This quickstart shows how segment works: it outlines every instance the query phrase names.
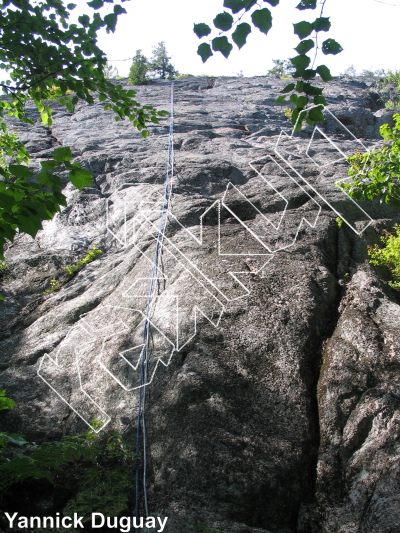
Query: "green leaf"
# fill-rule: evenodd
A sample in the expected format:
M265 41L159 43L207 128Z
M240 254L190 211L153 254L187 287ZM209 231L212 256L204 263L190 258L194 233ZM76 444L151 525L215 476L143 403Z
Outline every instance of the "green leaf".
M61 147L54 149L54 150L52 155L55 161L59 161L61 162L66 161L70 161L72 157L72 153L70 147Z
M286 85L283 90L279 91L282 93L288 93L295 89L295 83L291 83L287 85Z
M272 16L270 11L267 7L262 9L254 11L251 16L253 24L263 33L267 34L272 26Z
M294 28L294 33L299 36L300 39L303 39L311 34L313 30L313 27L311 23L304 21L292 25Z
M232 26L233 22L233 17L228 12L224 12L219 14L218 14L213 21L214 26L219 29L225 31L229 30Z
M326 55L330 54L335 55L341 52L343 49L339 43L333 39L328 39L323 42L322 46L322 50L325 55Z
M198 48L197 53L201 58L204 64L207 60L207 59L213 55L213 53L209 44L207 43L202 43Z
M311 50L314 46L314 41L311 39L307 39L309 40L304 40L299 43L299 44L295 49L298 53L299 54L307 54L307 52Z
M320 17L315 20L312 24L313 27L315 31L329 31L331 24L329 18L330 17Z
M247 23L242 23L237 26L235 31L232 34L232 38L235 43L238 47L240 49L246 43L247 37L251 32L251 26Z
M295 105L297 106L298 97L294 92L290 97L290 101Z
M324 89L313 86L312 85L308 83L304 83L303 86L303 92L304 92L309 95L314 96L321 95Z
M207 24L203 23L198 23L200 24L194 24L194 33L198 36L196 37L201 38L210 34L211 33L211 29Z
M117 15L113 14L115 13L110 13L104 17L104 21L106 24L107 32L114 32L116 27L117 19Z
M290 58L291 63L295 66L297 71L300 72L306 69L309 64L311 60L307 55L299 55L292 58Z
M52 170L52 168L44 168L44 171L39 173L35 176L38 182L42 184L43 185L48 185L48 184L52 177L52 174L47 171L48 170ZM43 162L46 163L48 162Z
M305 110L301 110L298 117L298 127L300 125L300 128L299 127L296 128L296 132L297 131L302 128L301 127L301 126L305 119L306 119L307 113Z
M0 192L0 201L1 209L5 209L10 210L15 204L16 206L16 201L13 194L11 193L8 194Z
M51 160L45 160L40 163L43 170L45 171L49 170L53 170L55 167L59 166L59 163L57 161Z
M69 177L72 184L80 190L84 187L93 185L92 176L91 172L84 169L78 168L80 169L74 169L69 173Z
M102 0L92 0L92 1L87 3L87 5L91 7L96 10L101 8L102 6L103 8L104 1Z
M256 3L257 5L257 0L243 0L243 1L246 11L249 11Z
M12 175L18 178L24 179L28 179L32 177L33 176L33 172L29 170L27 166L21 165L9 165L9 169Z
M333 79L330 72L329 68L324 65L319 65L316 70L323 80L323 81L327 82Z
M279 0L264 0L264 2L268 2L271 5L275 7L276 6L279 4Z
M307 96L300 96L297 101L297 107L302 108L303 108L308 104L308 100Z
M227 7L228 8L235 14L245 8L245 6L243 0L224 0L223 7Z
M296 132L301 130L302 124L307 114L305 110L300 110L299 108L295 108L292 114L291 122L294 127L294 131Z
M314 104L318 105L322 105L326 106L327 104L326 100L323 96L319 95L316 95L313 100Z
M118 5L114 5L113 12L114 10L114 14L118 16L118 15L122 14L127 13L125 9L121 6L117 4Z
M315 78L316 72L316 70L311 69L307 69L301 72L301 76L303 79L304 80L309 80Z
M7 439L10 443L20 446L24 446L24 445L28 444L28 442L22 435L16 434L5 434ZM0 435L4 435L4 434L0 434Z
M23 214L17 214L16 217L18 221L18 226L20 231L26 233L35 238L38 231L42 229L41 221L37 217L32 215L30 212L29 215Z
M283 96L280 96L275 100L275 104L281 104L285 101L286 97L285 95L281 95Z
M308 110L308 115L312 121L313 120L315 122L322 122L325 120L324 117L321 107L315 107Z
M226 36L220 36L222 37L217 37L212 40L212 47L214 51L219 51L223 54L225 58L229 58L228 57L233 47L231 43L228 40Z
M87 27L90 25L90 17L88 15L84 14L77 18L79 22L82 26Z
M301 0L301 2L295 7L300 10L311 9L315 9L317 5L317 0Z

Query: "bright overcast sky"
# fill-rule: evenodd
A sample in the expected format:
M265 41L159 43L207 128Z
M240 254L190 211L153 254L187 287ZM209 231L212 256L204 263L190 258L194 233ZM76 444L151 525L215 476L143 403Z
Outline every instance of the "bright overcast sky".
M240 52L236 47L227 61L219 52L203 64L196 51L200 41L193 32L193 23L205 22L212 26L212 19L223 10L223 0L130 0L123 4L128 13L119 17L117 29L113 35L100 34L99 44L122 76L127 76L131 61L122 61L132 57L139 48L147 57L151 56L152 46L163 40L174 65L181 73L233 76L242 71L245 76L265 75L272 66L272 59L284 59L297 55L293 50L300 40L293 33L292 23L307 19L313 20L317 13L312 10L301 11L294 9L300 0L282 0L276 8L259 0L260 5L270 8L273 16L273 26L267 37L255 28ZM320 54L316 64L324 63L330 68L333 75L338 75L353 63L359 73L364 69L383 69L400 70L399 47L400 0L326 0L324 16L329 16L332 26L329 33L321 32L322 40L328 37L336 39L345 50L336 56ZM85 2L81 0L75 0L81 10Z

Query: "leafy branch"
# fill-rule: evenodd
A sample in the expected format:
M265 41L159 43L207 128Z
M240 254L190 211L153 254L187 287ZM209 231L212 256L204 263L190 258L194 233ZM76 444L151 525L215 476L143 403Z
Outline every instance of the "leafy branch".
M18 231L21 231L35 237L37 232L42 228L42 221L51 219L61 206L66 206L66 199L62 192L62 185L61 178L52 171L56 170L59 172L68 171L70 182L81 191L83 187L92 185L91 172L81 168L79 164L70 162L72 157L71 149L67 147L60 147L53 150L52 158L41 162L42 171L35 175L26 165L16 164L0 165L0 174L2 178L0 182L0 259L4 259L2 251L4 247L6 240L13 241ZM27 157L26 151L21 149L18 157L23 158ZM7 136L1 136L3 143ZM10 140L7 146L11 151ZM16 140L16 146L20 146Z
M284 104L288 95L291 103L295 106L292 115L291 120L295 130L300 130L304 121L312 126L317 122L322 122L324 118L322 110L326 103L322 89L313 85L309 82L319 76L325 83L333 78L327 66L322 64L313 69L318 50L318 33L329 31L331 24L328 17L322 17L326 0L322 0L320 15L312 23L305 21L293 24L294 32L301 41L295 49L298 55L290 59L295 71L291 77L300 79L295 83L290 83L280 92L284 94L276 99L276 104ZM212 32L211 27L204 23L194 24L194 31L200 39L207 37L208 41L200 44L197 52L205 63L217 51L222 53L227 59L234 47L226 35L220 34L231 31L230 37L240 50L245 44L253 26L263 33L267 35L272 26L272 15L270 9L264 7L256 0L224 0L223 6L227 8L234 14L242 13L236 21L227 10L219 14L213 20L214 27L220 31L219 35L210 40L209 36ZM336 55L342 51L341 45L333 39L329 38L322 42L321 51L326 55ZM317 8L317 0L301 0L296 7L300 11ZM247 12L250 16L252 26L247 22L238 23ZM279 4L279 0L262 0L275 7ZM310 69L311 58L307 54L315 49L314 61Z
M80 189L93 184L90 172L71 162L72 155L69 147L57 148L50 159L41 162L42 170L35 177L28 167L29 157L22 144L10 136L5 120L7 115L33 125L33 121L26 113L25 106L28 100L33 100L40 114L43 125L52 126L52 110L47 101L56 100L72 113L79 100L92 104L97 99L104 104L104 109L113 111L116 120L129 119L145 139L148 135L147 124L157 124L160 117L169 113L157 110L152 106L142 105L135 100L136 92L113 83L105 77L106 56L97 44L97 32L103 28L109 33L115 31L118 16L127 12L116 0L92 0L86 4L93 10L92 17L86 14L79 16L77 23L69 23L69 17L76 4L64 4L64 0L1 0L0 5L0 68L8 73L9 79L0 85L8 98L0 99L0 260L2 256L6 240L12 241L18 232L24 232L34 237L41 227L42 220L50 220L61 207L66 205L58 172L66 170L73 185ZM105 5L112 4L113 11L103 16L99 11Z

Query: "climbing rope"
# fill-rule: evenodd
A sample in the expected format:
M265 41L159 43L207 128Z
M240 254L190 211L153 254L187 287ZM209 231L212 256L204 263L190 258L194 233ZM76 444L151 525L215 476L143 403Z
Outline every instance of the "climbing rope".
M147 459L146 436L145 410L146 398L146 387L148 372L148 365L151 354L150 342L151 338L151 330L150 321L157 296L155 289L155 282L158 282L158 275L161 271L162 251L168 218L168 211L170 206L172 191L173 167L173 108L174 84L172 81L170 93L170 115L168 141L167 163L163 197L161 205L157 238L154 254L149 288L146 305L145 318L143 329L140 371L140 382L138 402L136 439L136 455L139 456L140 450L140 437L142 432L143 466L143 491L144 507L147 518L149 516L147 492ZM138 461L136 468L136 482L135 509L136 523L139 523L139 510L140 466ZM136 527L136 533L140 530Z

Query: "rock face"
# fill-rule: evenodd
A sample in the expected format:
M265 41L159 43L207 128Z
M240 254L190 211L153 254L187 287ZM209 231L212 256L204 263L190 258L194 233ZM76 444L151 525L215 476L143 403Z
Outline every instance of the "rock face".
M360 80L335 81L326 89L329 106L326 124L314 133L310 127L292 138L290 124L273 100L286 82L270 78L238 79L191 78L175 82L173 140L166 120L151 128L148 140L98 105L78 107L73 116L57 107L51 132L38 126L19 131L31 152L34 170L55 146L71 145L75 159L94 174L95 186L79 193L66 183L67 207L41 230L35 241L22 235L7 251L7 269L3 272L2 337L0 352L0 385L17 401L17 409L1 416L3 427L42 440L83 431L96 418L134 441L140 389L140 360L146 316L151 320L145 408L148 498L151 516L169 516L166 533L185 533L199 527L235 533L394 533L400 530L399 450L400 358L400 308L398 294L381 281L368 262L365 245L378 242L378 232L400 218L397 211L374 205L356 205L334 185L348 174L342 155L378 142L383 113ZM171 84L159 81L138 91L139 100L168 110ZM104 253L68 281L63 269L81 258L95 244ZM53 278L64 284L61 290L43 296ZM174 162L165 189L168 149ZM335 220L340 215L346 222L340 227Z

